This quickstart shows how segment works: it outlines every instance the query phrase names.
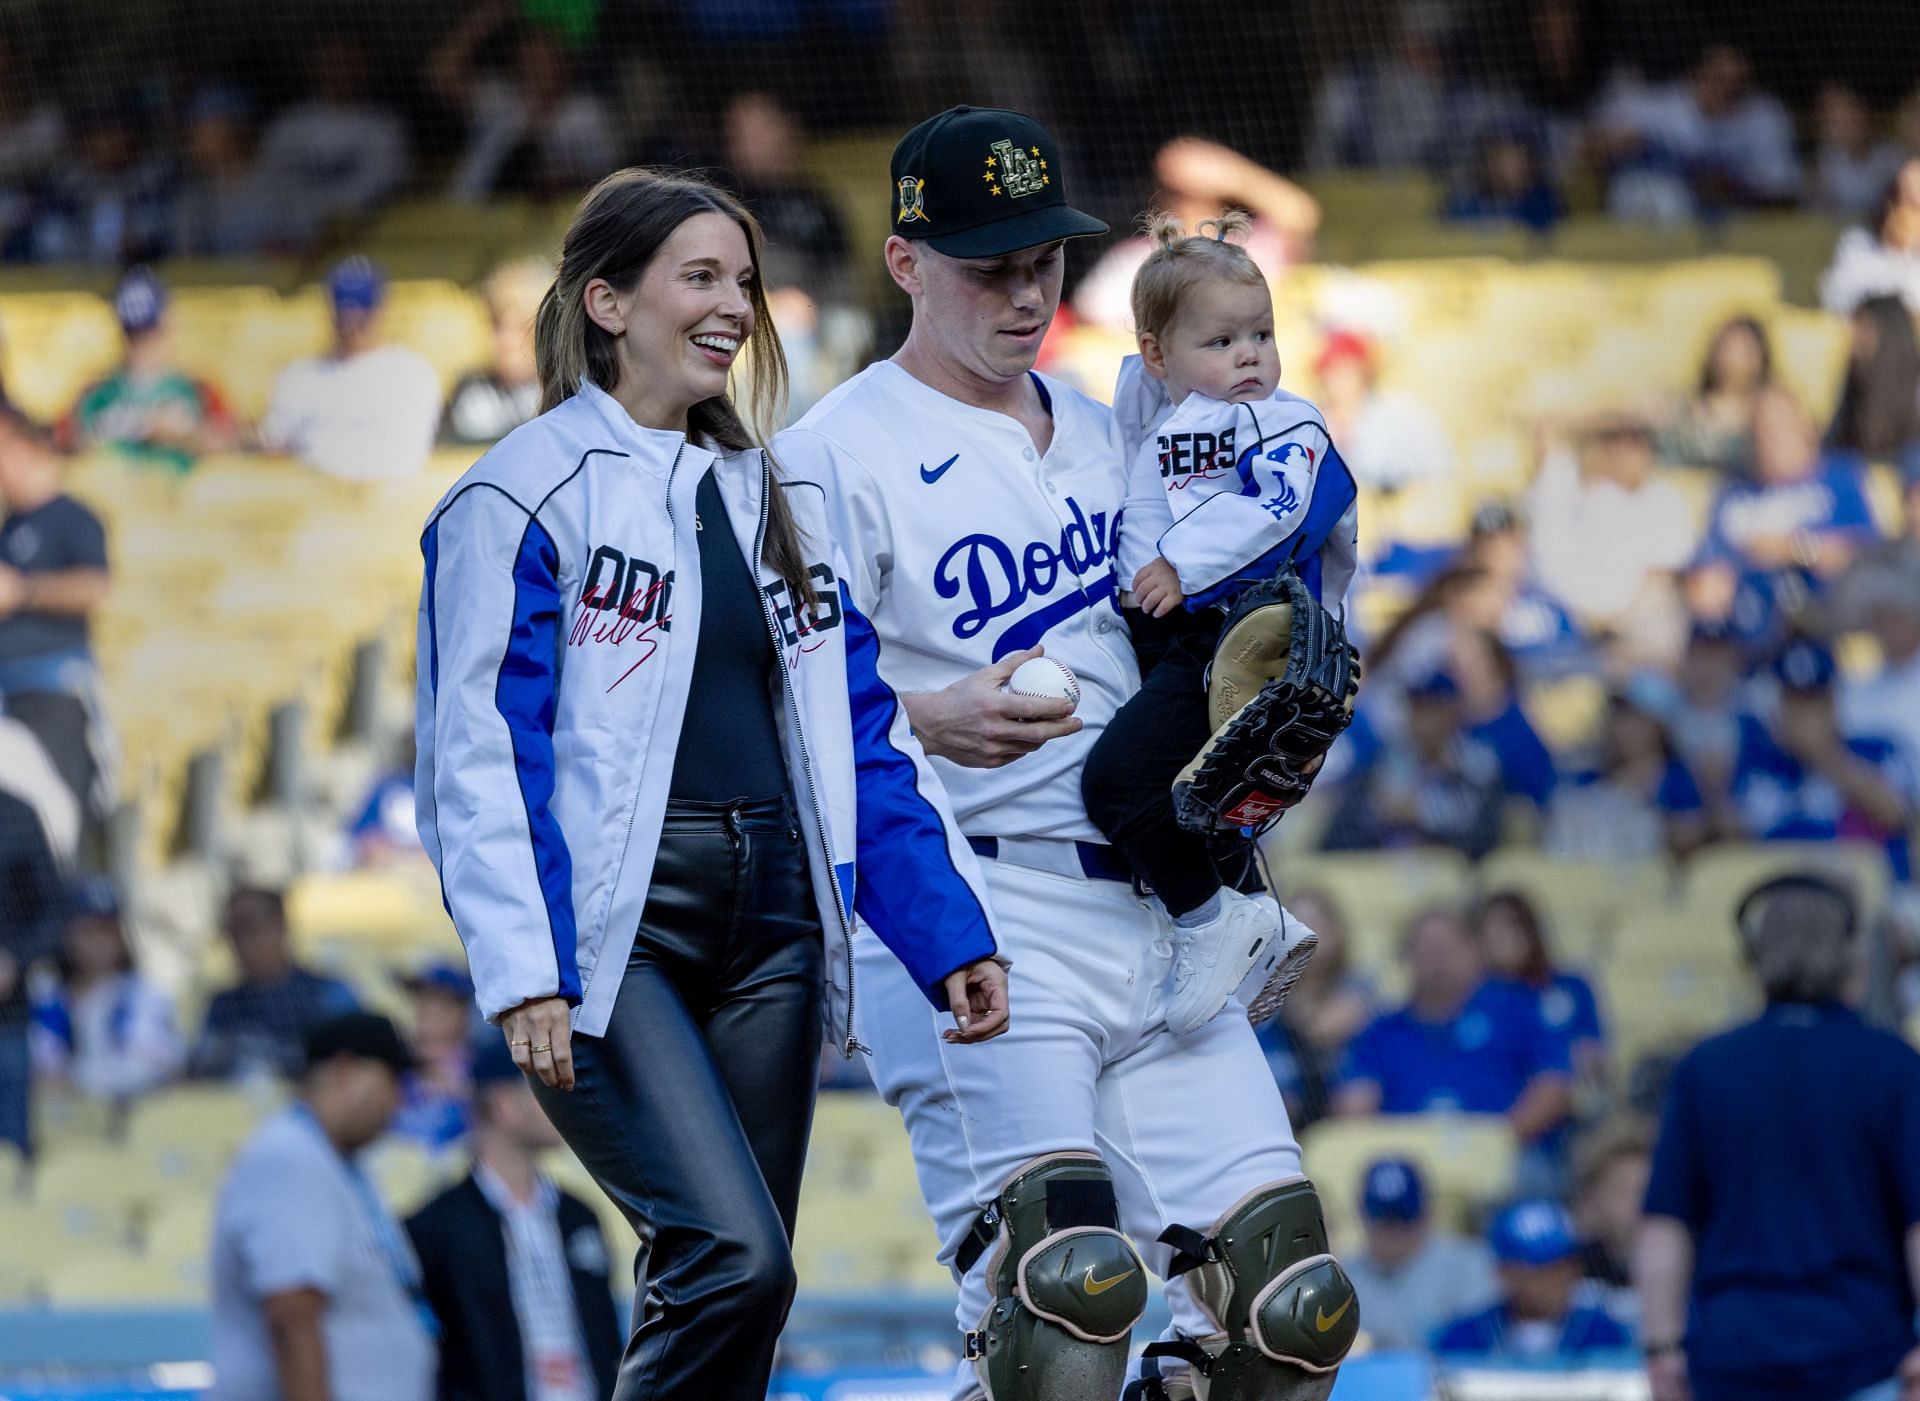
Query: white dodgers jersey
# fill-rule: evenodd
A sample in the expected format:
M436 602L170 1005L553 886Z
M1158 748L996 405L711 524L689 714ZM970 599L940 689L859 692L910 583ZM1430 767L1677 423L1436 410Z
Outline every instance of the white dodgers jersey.
M1104 839L1086 816L1079 777L1091 744L1140 680L1128 633L1118 609L1114 549L1126 487L1125 463L1109 409L1081 393L1037 374L1033 380L1050 403L1055 435L1042 455L1019 420L952 400L885 360L847 381L774 441L774 454L791 478L819 480L826 487L853 605L865 612L880 640L880 673L896 693L937 691L1012 653L1038 645L1080 678L1082 730L996 769L967 768L934 758L963 832L977 836Z

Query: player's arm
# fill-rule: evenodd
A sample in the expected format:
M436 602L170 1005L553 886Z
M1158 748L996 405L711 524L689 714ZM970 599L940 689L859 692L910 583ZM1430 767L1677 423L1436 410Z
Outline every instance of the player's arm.
M841 595L856 776L857 867L854 906L937 1006L952 1012L956 1025L947 1040L970 1042L988 1039L1006 1029L1008 1015L1006 978L987 916L977 863L949 809L944 788L928 766L898 698L881 674L879 638L843 583Z
M267 1296L261 1301L279 1384L279 1394L283 1401L331 1401L330 1380L322 1326L328 1297L316 1287L301 1287Z

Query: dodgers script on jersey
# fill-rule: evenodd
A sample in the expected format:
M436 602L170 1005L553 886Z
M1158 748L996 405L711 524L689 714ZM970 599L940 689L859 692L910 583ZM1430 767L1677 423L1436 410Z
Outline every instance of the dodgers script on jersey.
M935 758L963 831L977 836L1103 839L1084 813L1079 778L1088 748L1120 704L1139 687L1137 664L1118 608L1113 555L1125 485L1124 461L1108 409L1084 395L1037 374L1034 379L1051 403L1055 436L1043 456L1020 423L1007 415L959 403L883 360L846 382L775 440L774 452L790 473L826 483L841 548L850 557L847 587L881 639L880 671L893 690L906 693L939 690L1013 652L1038 645L1077 674L1084 691L1076 713L1086 728L999 769L966 768Z
M1193 393L1175 407L1161 382L1147 375L1136 355L1125 360L1115 387L1115 415L1128 465L1128 487L1117 568L1128 583L1157 554L1174 565L1191 609L1227 599L1248 583L1266 578L1290 559L1318 601L1338 614L1357 563L1357 488L1314 404L1281 388L1264 400L1233 405Z

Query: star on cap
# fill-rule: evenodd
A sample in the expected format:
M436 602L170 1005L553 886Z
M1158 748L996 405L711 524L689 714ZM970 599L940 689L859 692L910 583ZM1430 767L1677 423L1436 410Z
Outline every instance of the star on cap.
M997 185L990 186L990 195L995 196L999 196L1001 193L1001 188Z
M997 165L997 158L990 155L985 160L985 165L991 169Z
M1037 158L1041 155L1040 150L1036 145L1030 148L1031 155Z

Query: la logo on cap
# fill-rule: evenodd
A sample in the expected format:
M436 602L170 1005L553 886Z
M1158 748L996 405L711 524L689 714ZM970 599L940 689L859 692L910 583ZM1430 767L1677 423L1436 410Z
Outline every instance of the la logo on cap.
M923 199L924 179L904 175L898 182L899 213L896 218L896 223L933 222L923 209Z
M1010 139L1004 138L992 144L992 154L986 158L986 170L983 177L989 184L991 196L1004 194L1016 199L1038 193L1052 181L1047 171L1048 164L1040 155L1040 149L1036 144L1025 151L1015 147Z

